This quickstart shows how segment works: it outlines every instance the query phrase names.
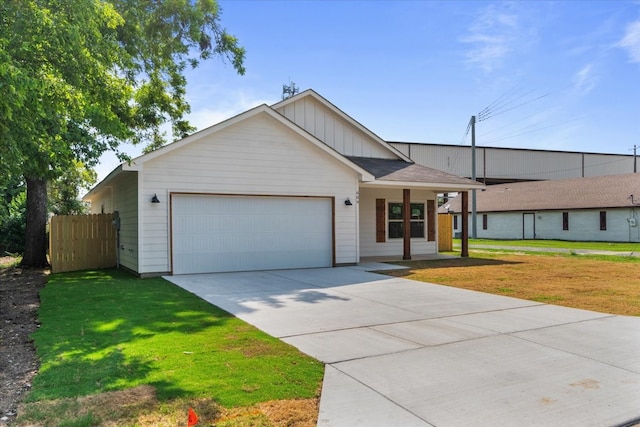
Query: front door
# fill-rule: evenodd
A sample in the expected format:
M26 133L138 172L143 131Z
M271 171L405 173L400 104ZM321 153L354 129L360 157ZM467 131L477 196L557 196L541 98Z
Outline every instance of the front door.
M535 239L535 213L523 213L523 239Z

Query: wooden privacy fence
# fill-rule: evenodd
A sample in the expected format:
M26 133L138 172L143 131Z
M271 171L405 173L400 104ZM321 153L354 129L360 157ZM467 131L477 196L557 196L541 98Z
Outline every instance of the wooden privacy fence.
M440 252L453 250L453 233L452 220L453 216L449 214L438 214L438 249Z
M50 223L50 260L52 273L90 269L108 268L116 266L116 230L113 224L113 213L106 214L59 216L52 217Z

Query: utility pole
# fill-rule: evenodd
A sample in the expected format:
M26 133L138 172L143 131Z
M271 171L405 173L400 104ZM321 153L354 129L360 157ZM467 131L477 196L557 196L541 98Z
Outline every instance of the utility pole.
M475 132L476 116L471 116L470 122L471 128L471 145L472 149L471 154L471 162L472 174L471 178L474 182L476 179L476 147ZM477 239L477 215L476 206L476 189L471 190L472 200L471 207L472 221L472 239Z
M637 171L637 157L636 153L637 147L638 146L634 145L633 150L634 156L633 154L634 163L633 168L633 172L636 173Z

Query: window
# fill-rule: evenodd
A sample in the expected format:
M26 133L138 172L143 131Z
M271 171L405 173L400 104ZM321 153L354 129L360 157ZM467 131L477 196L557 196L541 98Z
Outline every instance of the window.
M388 232L389 238L403 238L403 203L391 202L388 205ZM410 203L411 216L410 235L413 238L425 238L425 203Z
M569 213L567 212L563 212L562 215L562 220L563 230L569 230Z
M457 230L458 228L458 217L459 216L455 215L453 217L453 226L454 230Z
M482 226L483 230L487 230L488 226L488 216L487 214L483 214L482 219Z
M606 231L607 227L606 220L606 211L600 211L599 215L600 219L600 230Z

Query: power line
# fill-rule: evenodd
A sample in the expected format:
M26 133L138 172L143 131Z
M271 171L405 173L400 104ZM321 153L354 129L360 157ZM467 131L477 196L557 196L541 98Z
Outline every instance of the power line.
M505 99L509 97L514 96L523 90L522 88L515 88L510 91L513 93L506 92L478 113L477 116L482 116L486 114L493 108L501 108L508 103L512 102L512 100L506 101L502 101ZM502 102L502 103L499 107L497 106Z
M471 121L469 121L465 131L458 145L458 149L452 162L448 160L447 171L451 171L457 162L458 159L461 151L462 151L462 147L465 141L465 139L468 135L470 131L472 126Z
M484 121L497 115L513 110L541 99L550 95L550 93L545 94L530 100L524 102L509 108L504 108L506 105L501 110L495 111L491 111L487 113L481 117L479 117L477 121Z
M508 139L527 134L536 132L578 120L582 117L577 117L570 119L566 120L545 126L540 127L529 130L524 130L536 125L525 126L526 127L513 131L513 133L508 134L483 141L483 143L490 143L502 141Z
M531 115L527 115L517 120L513 121L508 124L482 132L481 135L483 138L489 136L506 129L513 127L518 124L526 120L536 120L540 116L542 116L547 112L545 111L537 113ZM537 120L536 124L540 123L541 120ZM525 129L530 126L526 126L522 129Z

